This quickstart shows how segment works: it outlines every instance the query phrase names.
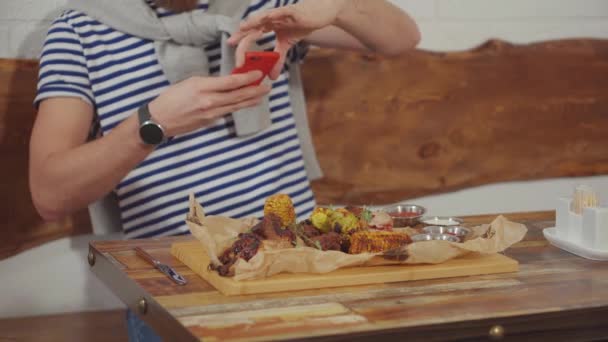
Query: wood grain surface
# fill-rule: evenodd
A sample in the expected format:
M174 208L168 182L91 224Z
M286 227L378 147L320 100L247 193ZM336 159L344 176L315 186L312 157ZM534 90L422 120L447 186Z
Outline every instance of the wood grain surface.
M171 243L187 241L188 237L124 241L111 241L92 243L91 250L97 258L92 271L135 311L140 298L146 298L149 310L142 317L167 339L177 336L190 340L221 341L296 340L335 340L356 341L360 340L417 341L449 340L466 338L486 339L491 329L500 324L507 339L567 341L608 338L608 268L605 263L582 259L549 245L542 235L542 229L554 225L554 212L506 214L510 220L526 224L529 230L524 240L503 253L520 262L520 272L347 287L237 296L225 296L169 254ZM136 255L133 249L138 246L142 247L156 258L170 265L187 278L189 284L179 287ZM466 218L468 224L473 225L491 222L495 215Z
M313 138L325 177L313 185L318 202L326 204L384 204L414 197L495 182L604 174L608 173L608 92L608 41L571 40L524 45L513 45L500 41L491 41L472 51L448 53L432 53L417 50L391 60L331 51L315 51L302 66Z
M383 204L408 198L494 182L568 176L608 174L608 115L608 57L608 40L567 40L527 45L513 45L495 40L471 51L446 53L414 51L393 59L381 59L352 53L312 50L303 67L311 129L325 178L313 183L315 195L321 204ZM44 223L32 206L27 180L28 144L35 113L32 103L36 93L37 62L0 59L0 224L4 235L0 242L0 259L53 239L92 231L87 213L85 209L58 222Z

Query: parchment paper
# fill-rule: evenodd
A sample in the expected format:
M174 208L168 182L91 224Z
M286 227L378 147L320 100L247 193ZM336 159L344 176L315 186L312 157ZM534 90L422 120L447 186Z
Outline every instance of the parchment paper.
M344 267L397 264L437 264L473 252L488 254L501 252L524 238L527 228L522 224L512 222L499 215L490 225L483 225L472 228L473 232L468 240L463 243L456 243L445 241L426 241L411 243L395 253L400 256L399 261L380 254L365 253L353 255L337 251L324 251L305 246L300 240L295 248L277 248L270 243L264 243L256 255L247 262L240 258L234 265L234 280L259 279L286 272L295 273L326 273ZM218 216L206 216L203 209L192 194L190 200L190 209L186 221L193 236L200 241L213 264L220 265L218 256L235 241L240 233L245 232L258 222L256 218L235 219ZM415 229L406 229L407 234L413 234Z

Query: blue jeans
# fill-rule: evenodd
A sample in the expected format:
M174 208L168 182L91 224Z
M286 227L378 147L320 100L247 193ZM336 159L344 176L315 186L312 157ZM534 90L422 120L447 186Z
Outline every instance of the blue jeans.
M135 314L131 310L127 310L126 318L127 320L128 337L130 342L162 342L162 339L142 320Z

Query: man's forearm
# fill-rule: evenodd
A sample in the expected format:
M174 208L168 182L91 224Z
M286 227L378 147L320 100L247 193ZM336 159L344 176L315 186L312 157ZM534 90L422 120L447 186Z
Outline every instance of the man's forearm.
M136 115L132 115L106 136L64 152L59 152L52 154L31 174L32 192L35 205L42 216L48 220L57 219L78 209L83 208L112 191L128 172L134 168L152 151L152 147L147 146L140 142L137 133L139 124Z
M420 42L420 33L414 20L396 6L385 0L332 0L342 2L342 9L336 21L335 25L355 37L370 50L387 55L397 55L408 49L415 47Z

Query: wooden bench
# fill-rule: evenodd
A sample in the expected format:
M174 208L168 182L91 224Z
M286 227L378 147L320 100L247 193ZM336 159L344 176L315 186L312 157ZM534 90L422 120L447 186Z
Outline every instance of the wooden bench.
M417 196L440 193L495 182L604 174L608 173L608 41L568 40L518 46L499 41L491 41L471 51L452 53L432 53L416 51L394 60L382 60L351 54L325 52L313 55L305 63L304 77L311 124L318 155L326 177L313 185L315 193L321 203L383 204Z
M491 41L471 51L448 53L411 52L395 59L384 59L352 53L314 50L305 62L303 71L313 138L326 177L312 184L319 203L384 204L411 197L445 192L481 184L517 180L608 174L608 114L608 40L567 40L517 46L500 41ZM0 60L0 151L1 155L0 184L1 201L0 228L4 234L0 244L0 259L56 238L90 232L91 227L86 209L58 222L44 223L34 210L29 193L27 175L29 137L35 114L32 105L36 87L37 62L22 60Z

